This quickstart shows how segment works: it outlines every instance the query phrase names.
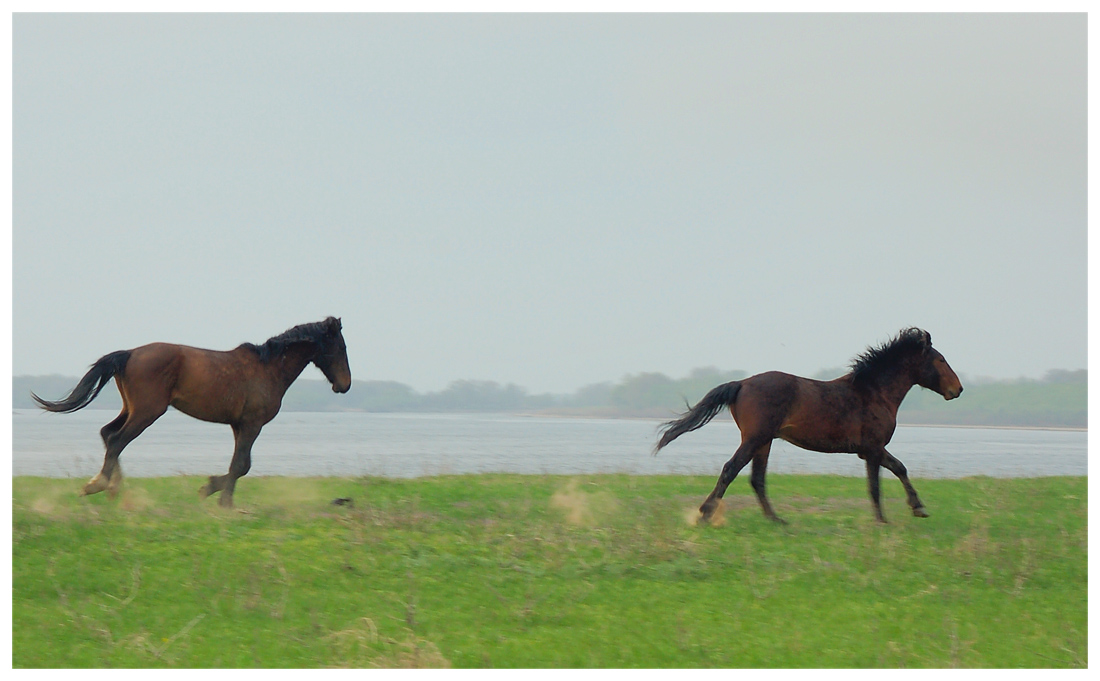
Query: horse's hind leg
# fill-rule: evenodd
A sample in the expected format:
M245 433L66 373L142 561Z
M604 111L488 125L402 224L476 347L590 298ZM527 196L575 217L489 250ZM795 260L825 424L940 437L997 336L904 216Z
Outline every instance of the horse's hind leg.
M83 487L81 494L85 496L107 490L110 497L118 494L122 479L122 474L118 459L123 449L167 410L167 401L162 405L147 405L137 408L131 406L125 392L120 384L120 392L123 396L123 410L114 420L102 428L100 432L106 447L103 469Z
M87 482L81 492L82 497L108 489L112 482L112 474L115 480L114 490L117 492L118 485L121 481L121 468L118 464L116 454L112 467L108 467L109 457L105 457L104 468ZM127 420L129 413L124 404L120 414L113 420L102 428L100 433L105 446L109 451L111 442Z
M120 414L116 418L101 429L100 434L105 446L107 446L111 437L123 426L129 414L128 410L124 407Z
M122 381L116 376L115 381L122 403L122 407L119 415L100 430L100 434L106 450L104 464L100 472L88 481L81 490L81 497L97 493L107 489L112 489L109 493L112 497L116 494L121 483L121 468L117 461L121 448L112 455L112 443L117 442L118 434L125 425L131 414L128 396Z
M766 471L771 445L770 440L755 451L752 461L751 484L766 517L781 524L787 523L777 516L767 498L765 481Z
M719 505L719 501L724 495L728 487L743 468L753 457L754 452L760 444L744 440L733 456L724 466L714 489L706 499L699 509L702 515L701 520L708 521L717 509Z
M907 495L907 501L912 510L913 515L917 517L930 517L909 479L907 474L907 470L903 463L884 449L882 461L882 465L892 472L902 483Z

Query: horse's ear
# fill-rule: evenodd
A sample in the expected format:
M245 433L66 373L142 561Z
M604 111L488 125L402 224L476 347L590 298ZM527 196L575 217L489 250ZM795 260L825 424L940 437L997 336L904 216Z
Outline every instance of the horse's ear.
M923 330L923 338L926 346L930 347L932 344L932 340L929 332Z
M342 323L340 318L332 317L331 316L326 319L326 325L330 332L337 332L341 331L342 327Z

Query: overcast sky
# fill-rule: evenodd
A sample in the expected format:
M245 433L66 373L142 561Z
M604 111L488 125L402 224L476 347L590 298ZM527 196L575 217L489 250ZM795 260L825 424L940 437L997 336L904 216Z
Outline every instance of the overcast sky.
M648 370L679 378L698 366L814 375L911 325L923 327L961 376L1012 378L1087 367L1087 27L1085 15L323 15L16 15L13 20L12 373L81 375L101 354L160 340L223 350L266 339L294 325L340 315L356 380L397 380L425 392L464 378L520 384L533 392L562 392Z

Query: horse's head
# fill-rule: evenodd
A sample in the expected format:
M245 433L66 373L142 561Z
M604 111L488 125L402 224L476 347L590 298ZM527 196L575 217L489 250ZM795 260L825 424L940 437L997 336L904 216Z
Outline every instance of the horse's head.
M339 393L347 393L351 386L351 374L346 351L346 346L342 333L342 324L340 318L330 317L323 322L324 330L319 351L313 362L322 372L332 385L332 391Z
M934 391L941 395L947 400L957 398L963 390L961 382L942 354L932 347L930 335L925 331L921 331L923 348L918 361L916 382L920 386Z

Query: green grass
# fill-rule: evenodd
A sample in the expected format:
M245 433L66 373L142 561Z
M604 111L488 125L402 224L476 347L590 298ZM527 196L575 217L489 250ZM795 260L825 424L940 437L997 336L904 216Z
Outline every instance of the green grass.
M238 510L226 512L197 497L199 478L128 479L119 499L76 497L77 480L13 478L12 663L14 667L1087 667L1087 478L915 480L932 518L909 516L899 482L884 477L885 527L873 522L864 480L831 476L770 476L768 493L787 526L765 520L745 480L734 482L720 521L706 527L691 524L692 512L714 483L710 477L477 475L408 480L245 478L237 489ZM335 497L353 497L354 507L330 505Z

